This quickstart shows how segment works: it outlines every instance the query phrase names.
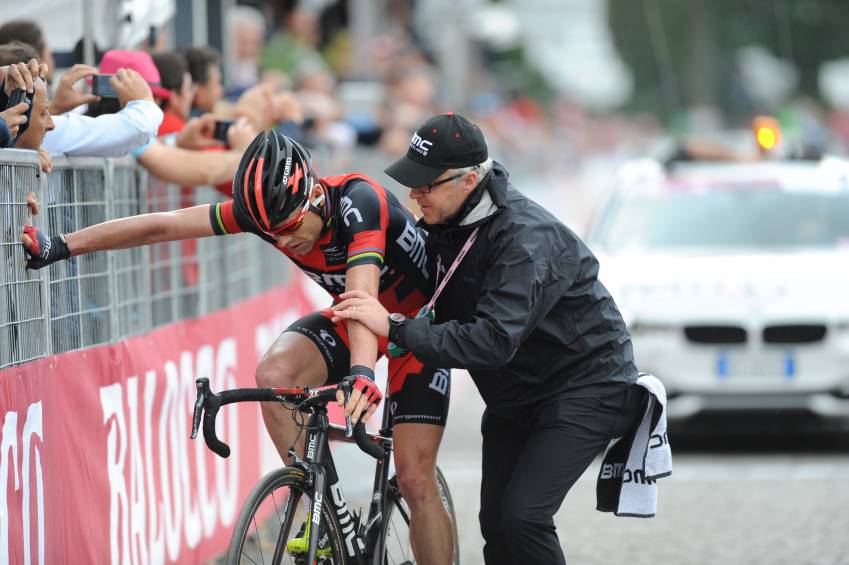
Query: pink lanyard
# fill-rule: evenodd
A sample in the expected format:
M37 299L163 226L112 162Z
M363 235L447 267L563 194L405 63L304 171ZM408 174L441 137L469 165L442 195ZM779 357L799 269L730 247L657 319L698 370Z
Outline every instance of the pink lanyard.
M425 314L431 311L438 297L456 269L473 244L476 239L480 226L477 226L467 240L444 277L441 282L438 282L438 286L432 298L421 312ZM436 279L439 281L439 273L442 266L440 255L437 259Z

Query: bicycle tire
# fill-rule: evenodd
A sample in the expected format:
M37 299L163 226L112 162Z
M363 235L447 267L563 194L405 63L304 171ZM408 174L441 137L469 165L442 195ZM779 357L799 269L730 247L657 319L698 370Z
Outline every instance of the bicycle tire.
M298 529L306 518L306 507L300 508L305 499L312 501L311 490L302 470L287 467L272 471L264 476L252 490L242 507L233 530L227 556L227 565L237 565L249 563L273 563L274 548L281 540L289 540L301 533ZM327 547L330 551L329 558L318 559L318 563L329 565L342 565L347 563L345 548L339 525L331 510L332 505L326 495L322 510L322 532L327 534ZM305 559L287 552L282 563L303 564ZM285 510L290 502L294 505L292 518L284 525ZM257 512L262 509L271 514L256 519ZM281 497L279 503L274 494L279 492ZM259 559L255 559L250 555L259 555ZM267 543L273 536L274 542ZM285 506L283 500L284 494L286 498Z
M386 502L381 533L382 546L384 551L383 565L411 565L416 564L409 539L409 509L397 485L397 477L393 476L390 480L387 490ZM441 470L437 467L437 483L443 503L451 521L453 540L453 565L459 565L459 542L456 517L453 502L447 482Z

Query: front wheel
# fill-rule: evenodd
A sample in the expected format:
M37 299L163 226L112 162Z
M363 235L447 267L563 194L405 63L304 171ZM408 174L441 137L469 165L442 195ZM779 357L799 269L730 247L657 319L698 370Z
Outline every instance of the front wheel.
M382 531L382 544L384 551L383 565L412 565L416 563L410 540L410 510L397 485L397 477L393 476L389 482ZM458 542L457 521L449 488L441 470L437 467L437 486L444 506L451 522L453 541L453 565L459 565L459 546Z
M250 493L240 512L233 531L227 558L227 565L270 563L298 565L306 563L309 520L313 494L307 483L307 477L301 470L293 468L275 469L263 477ZM340 530L335 518L330 512L329 505L325 503L322 509L322 519L319 527L317 563L324 565L346 564L345 552Z

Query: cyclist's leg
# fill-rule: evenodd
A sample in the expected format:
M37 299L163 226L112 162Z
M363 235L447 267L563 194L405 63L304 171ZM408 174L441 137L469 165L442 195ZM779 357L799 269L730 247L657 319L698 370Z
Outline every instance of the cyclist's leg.
M263 357L256 369L256 381L258 387L320 386L327 382L338 382L349 370L349 353L344 325L333 325L325 310L308 315L296 321L279 336ZM290 412L277 403L261 403L262 416L269 434L281 457L286 463L290 462L287 453L299 432L292 419ZM296 447L302 453L303 444Z
M395 465L400 489L411 510L411 544L418 563L449 564L453 556L453 530L447 513L443 505L436 482L436 459L447 416L450 387L450 371L425 367L410 354L390 361L389 404L394 424Z

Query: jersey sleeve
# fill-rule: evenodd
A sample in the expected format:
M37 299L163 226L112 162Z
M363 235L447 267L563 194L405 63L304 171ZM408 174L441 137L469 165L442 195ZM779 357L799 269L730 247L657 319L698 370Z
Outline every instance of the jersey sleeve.
M339 228L348 247L347 267L366 264L383 265L386 249L386 240L388 224L388 209L385 193L381 189L377 189L367 182L361 181L353 184L340 199L340 223Z
M216 203L210 205L210 219L211 225L216 235L225 235L246 232L257 233L258 229L254 226L251 221L243 217L235 206L232 200Z

